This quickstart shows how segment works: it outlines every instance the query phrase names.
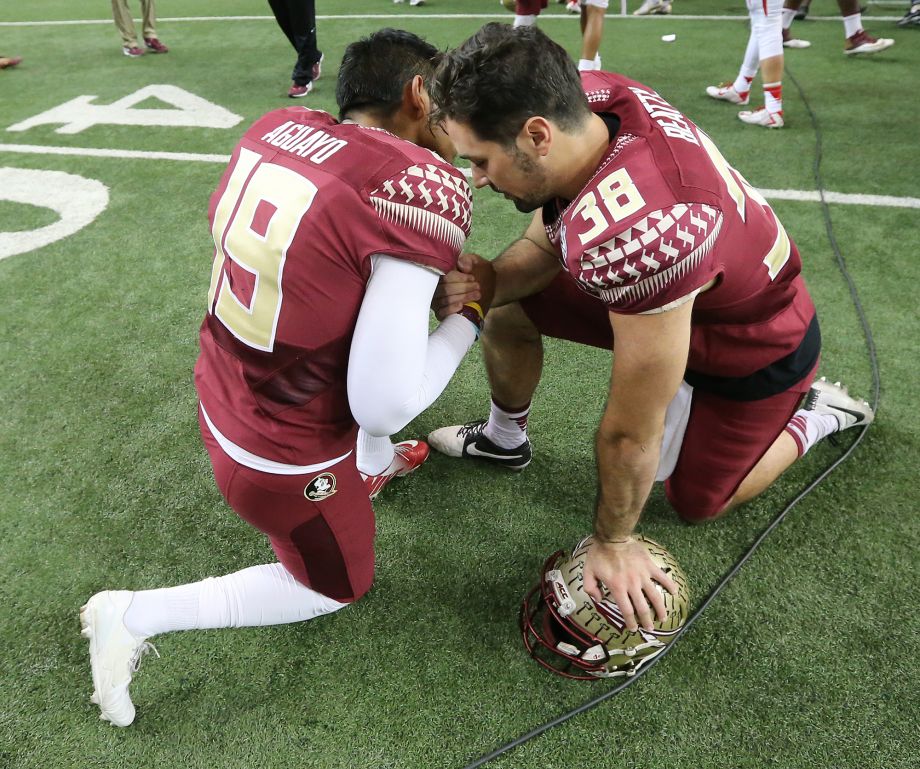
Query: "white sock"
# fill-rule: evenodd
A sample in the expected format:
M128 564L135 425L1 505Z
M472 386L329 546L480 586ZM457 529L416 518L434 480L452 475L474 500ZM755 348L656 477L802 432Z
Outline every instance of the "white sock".
M734 89L740 93L747 93L750 89L750 85L758 71L760 61L758 37L752 33L749 39L745 52L741 67L734 83Z
M580 59L578 63L578 71L593 71L597 69L596 64L596 59Z
M356 450L356 464L359 471L365 475L379 475L389 466L395 455L392 442L388 436L378 437L369 435L363 429L359 429Z
M786 30L790 28L796 14L797 10L793 9L789 9L783 8L782 13L782 29Z
M136 637L148 638L162 633L183 630L276 625L303 621L339 610L347 605L323 595L301 584L279 563L255 566L227 575L181 586L135 592L124 619L126 627Z
M839 422L833 414L819 414L814 411L808 411L800 409L794 415L785 429L795 441L799 450L799 457L803 456L811 447L832 433L839 431Z
M491 402L490 416L483 433L498 446L502 448L511 449L521 446L527 439L527 421L531 405L529 401L521 410L507 411L501 406L497 405L493 398Z
M861 13L857 13L849 16L843 17L843 21L845 29L845 37L848 38L856 34L862 29L861 18Z
M602 69L602 61L599 52L594 59L594 69L598 71ZM920 2L920 0L917 1Z
M782 85L780 81L775 83L763 83L763 90L765 102L765 107L767 111L773 113L782 112Z
M742 95L748 93L750 90L753 77L747 77L739 74L733 84L733 87L735 91Z
M525 26L530 26L536 24L536 15L518 15L516 14L514 19L513 26L515 28Z

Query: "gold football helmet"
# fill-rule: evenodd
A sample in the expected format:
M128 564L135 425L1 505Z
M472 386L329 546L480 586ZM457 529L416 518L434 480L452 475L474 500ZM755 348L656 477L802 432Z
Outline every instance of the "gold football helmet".
M654 620L654 631L648 632L640 626L636 632L627 631L618 606L608 598L598 604L584 590L583 568L591 537L582 540L569 557L561 550L553 554L544 564L541 581L526 596L521 607L520 622L524 643L531 656L544 667L565 677L583 680L620 676L631 676L663 650L676 636L688 617L690 604L688 581L673 556L661 545L643 536L636 536L637 540L644 544L655 563L677 583L679 590L675 596L656 585L663 594L667 615L664 621Z

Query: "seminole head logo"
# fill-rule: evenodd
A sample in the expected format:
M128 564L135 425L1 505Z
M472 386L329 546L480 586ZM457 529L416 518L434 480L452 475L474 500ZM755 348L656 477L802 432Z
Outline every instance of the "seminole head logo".
M304 491L304 496L311 501L320 501L329 497L336 493L336 477L331 473L326 472L315 477L306 487Z

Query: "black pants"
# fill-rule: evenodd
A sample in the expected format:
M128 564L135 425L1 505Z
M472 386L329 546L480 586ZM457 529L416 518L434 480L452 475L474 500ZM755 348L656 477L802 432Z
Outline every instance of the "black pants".
M298 85L305 85L312 80L312 66L319 62L322 54L317 48L315 13L315 0L268 0L271 8L279 26L289 40L297 53L297 60L292 73L292 81Z

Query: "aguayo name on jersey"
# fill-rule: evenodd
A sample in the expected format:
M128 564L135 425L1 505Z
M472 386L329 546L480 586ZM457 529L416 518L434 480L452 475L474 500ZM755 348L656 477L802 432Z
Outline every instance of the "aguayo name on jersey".
M288 120L262 136L261 139L270 145L320 164L349 144L346 140L333 137L317 127L298 123L292 120Z

